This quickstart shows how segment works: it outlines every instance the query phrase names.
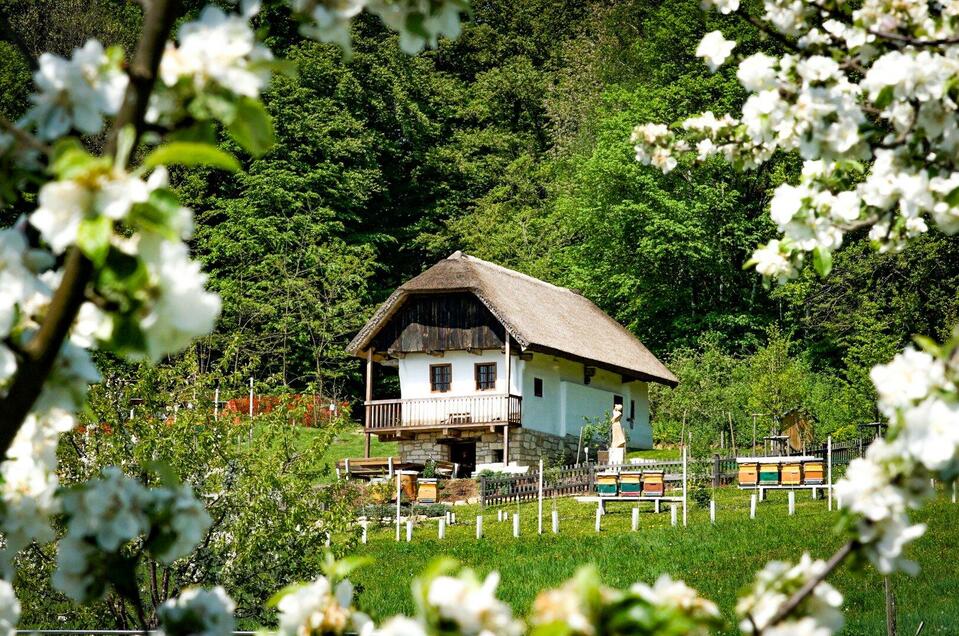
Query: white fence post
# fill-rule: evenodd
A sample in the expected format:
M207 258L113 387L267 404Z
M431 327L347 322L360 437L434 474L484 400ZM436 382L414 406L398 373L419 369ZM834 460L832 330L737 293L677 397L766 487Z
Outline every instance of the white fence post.
M483 538L483 517L484 516L480 515L476 517L476 537L478 540Z
M711 523L715 524L716 507L716 503L714 499L710 499L710 519Z
M675 503L671 503L670 506L671 521L671 525L675 527L677 524L677 519L678 515L677 506Z
M788 490L788 514L791 516L795 514L795 490Z
M368 521L363 519L362 523L362 527L361 544L367 544L368 540Z
M538 534L543 534L543 505L544 483L544 479L543 470L544 466L542 458L539 460L538 501Z
M688 460L688 448L685 444L683 447L682 461L683 459L682 468L682 492L683 496L682 507L682 517L683 527L687 527L687 497L688 493L687 484L687 478L688 472L687 468Z
M633 507L631 513L631 528L633 532L638 531L639 525L639 507Z
M413 523L411 518L408 518L406 522L406 541L411 543L413 534Z
M757 496L755 493L750 495L750 519L755 519L756 511Z
M520 520L519 513L513 513L513 534L514 538L518 538L520 535Z
M953 481L952 488L952 500L951 500L953 504L957 503L957 485L956 481Z
M832 511L833 507L832 476L832 446L831 435L827 437L827 477L828 499L828 510Z
M601 507L598 506L596 510L595 519L595 531L600 533L601 529L601 520L602 516Z
M559 534L559 514L557 510L552 510L552 530L553 534Z
M399 542L401 529L400 528L401 502L401 477L398 472L396 475L396 482L397 486L396 495L397 502L396 509L396 541Z
M446 520L443 518L439 518L438 525L438 539L442 540L445 538L446 524Z

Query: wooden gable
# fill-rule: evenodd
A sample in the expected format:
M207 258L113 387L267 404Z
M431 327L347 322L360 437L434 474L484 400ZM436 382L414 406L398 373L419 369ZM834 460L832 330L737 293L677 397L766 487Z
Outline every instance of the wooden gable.
M472 293L464 292L414 295L408 298L373 338L372 343L376 350L403 353L463 350L499 349L504 346L504 328L492 314Z

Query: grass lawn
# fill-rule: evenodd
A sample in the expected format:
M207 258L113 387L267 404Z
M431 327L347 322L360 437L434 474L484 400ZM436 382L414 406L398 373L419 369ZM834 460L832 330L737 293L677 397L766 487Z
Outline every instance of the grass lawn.
M831 530L836 518L823 500L812 501L808 493L797 493L796 516L788 517L786 492L775 492L758 507L757 520L748 519L749 495L729 487L717 491L717 525L710 525L708 511L690 503L688 528L670 526L670 513L654 515L650 504L643 503L639 533L630 532L630 503L611 504L598 535L594 530L595 505L577 503L570 498L557 501L562 532L557 536L549 535L550 500L544 504L545 535L537 536L536 503L505 507L521 515L521 538L512 538L511 523L498 523L496 508L483 510L486 538L475 541L474 517L481 512L478 506L456 506L457 524L447 529L447 537L442 543L436 539L436 521L424 522L414 530L413 543L394 543L392 527L371 529L369 543L356 551L374 558L375 562L350 576L360 589L359 605L377 619L413 610L409 583L436 555L447 554L483 574L496 569L502 574L499 595L523 615L540 589L560 584L582 564L594 563L608 584L624 587L637 580L652 582L663 572L681 578L718 603L735 634L733 609L738 592L751 581L753 573L771 559L796 560L804 550L826 559L842 542ZM914 634L920 621L925 621L924 634L954 634L959 624L959 570L956 566L959 547L959 507L942 496L916 515L929 526L926 535L914 543L911 554L923 568L916 578L898 575L893 579L898 601L899 634ZM885 634L883 579L870 565L857 569L845 564L829 579L845 594L846 634Z

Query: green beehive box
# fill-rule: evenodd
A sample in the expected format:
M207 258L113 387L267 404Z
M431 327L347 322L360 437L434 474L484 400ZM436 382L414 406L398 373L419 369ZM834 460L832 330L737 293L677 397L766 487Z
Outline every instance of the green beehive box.
M608 496L617 496L618 484L617 477L614 473L610 475L598 475L596 478L596 490L599 495Z
M641 473L625 473L620 476L620 493L625 496L640 496L642 491L641 484Z
M778 485L780 480L780 468L779 464L769 463L764 463L760 465L759 480L759 485Z

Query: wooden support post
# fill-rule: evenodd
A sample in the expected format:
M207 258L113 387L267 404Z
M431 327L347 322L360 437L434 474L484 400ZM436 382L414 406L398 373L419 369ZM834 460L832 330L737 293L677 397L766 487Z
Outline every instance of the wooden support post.
M817 500L818 498L818 490L815 486L810 490L812 491L811 496L812 500Z
M483 538L483 516L479 514L476 518L476 539L478 540Z
M406 541L411 543L413 534L413 523L411 518L408 518L406 522Z
M710 499L710 522L715 524L716 512L716 503L714 499Z
M509 426L507 423L504 427L503 438L503 460L504 466L509 466Z
M388 456L388 463L387 461L388 469L388 477L392 479L394 472L393 462L393 458L392 456Z
M438 539L441 540L445 539L446 527L446 519L440 518L438 522Z
M639 508L634 506L631 512L631 528L633 532L638 531L639 527Z
M365 545L368 541L368 521L364 519L361 523L362 531L361 539L361 543Z
M671 503L670 505L671 525L675 527L677 524L677 506L675 503Z
M952 489L952 498L951 500L953 504L957 504L957 482L953 480Z
M750 495L750 519L755 519L756 513L757 495L754 493Z
M788 514L791 516L795 514L795 490L788 490Z
M514 538L519 538L520 534L520 520L519 513L513 513L513 534Z
M553 510L551 515L552 519L552 530L553 534L559 534L559 515L557 510Z
M595 519L595 530L597 533L601 531L601 527L602 509L598 506L596 510Z
M366 374L365 401L365 420L364 424L368 431L371 427L371 422L372 408L370 404L372 398L373 352L373 348L371 345L367 351ZM364 458L370 458L371 434L367 432L365 437Z
M660 513L660 500L655 498L654 503L654 511L657 515L658 514Z
M543 473L544 467L543 461L541 458L539 462L538 497L538 534L543 534L543 506L544 484L544 477Z

